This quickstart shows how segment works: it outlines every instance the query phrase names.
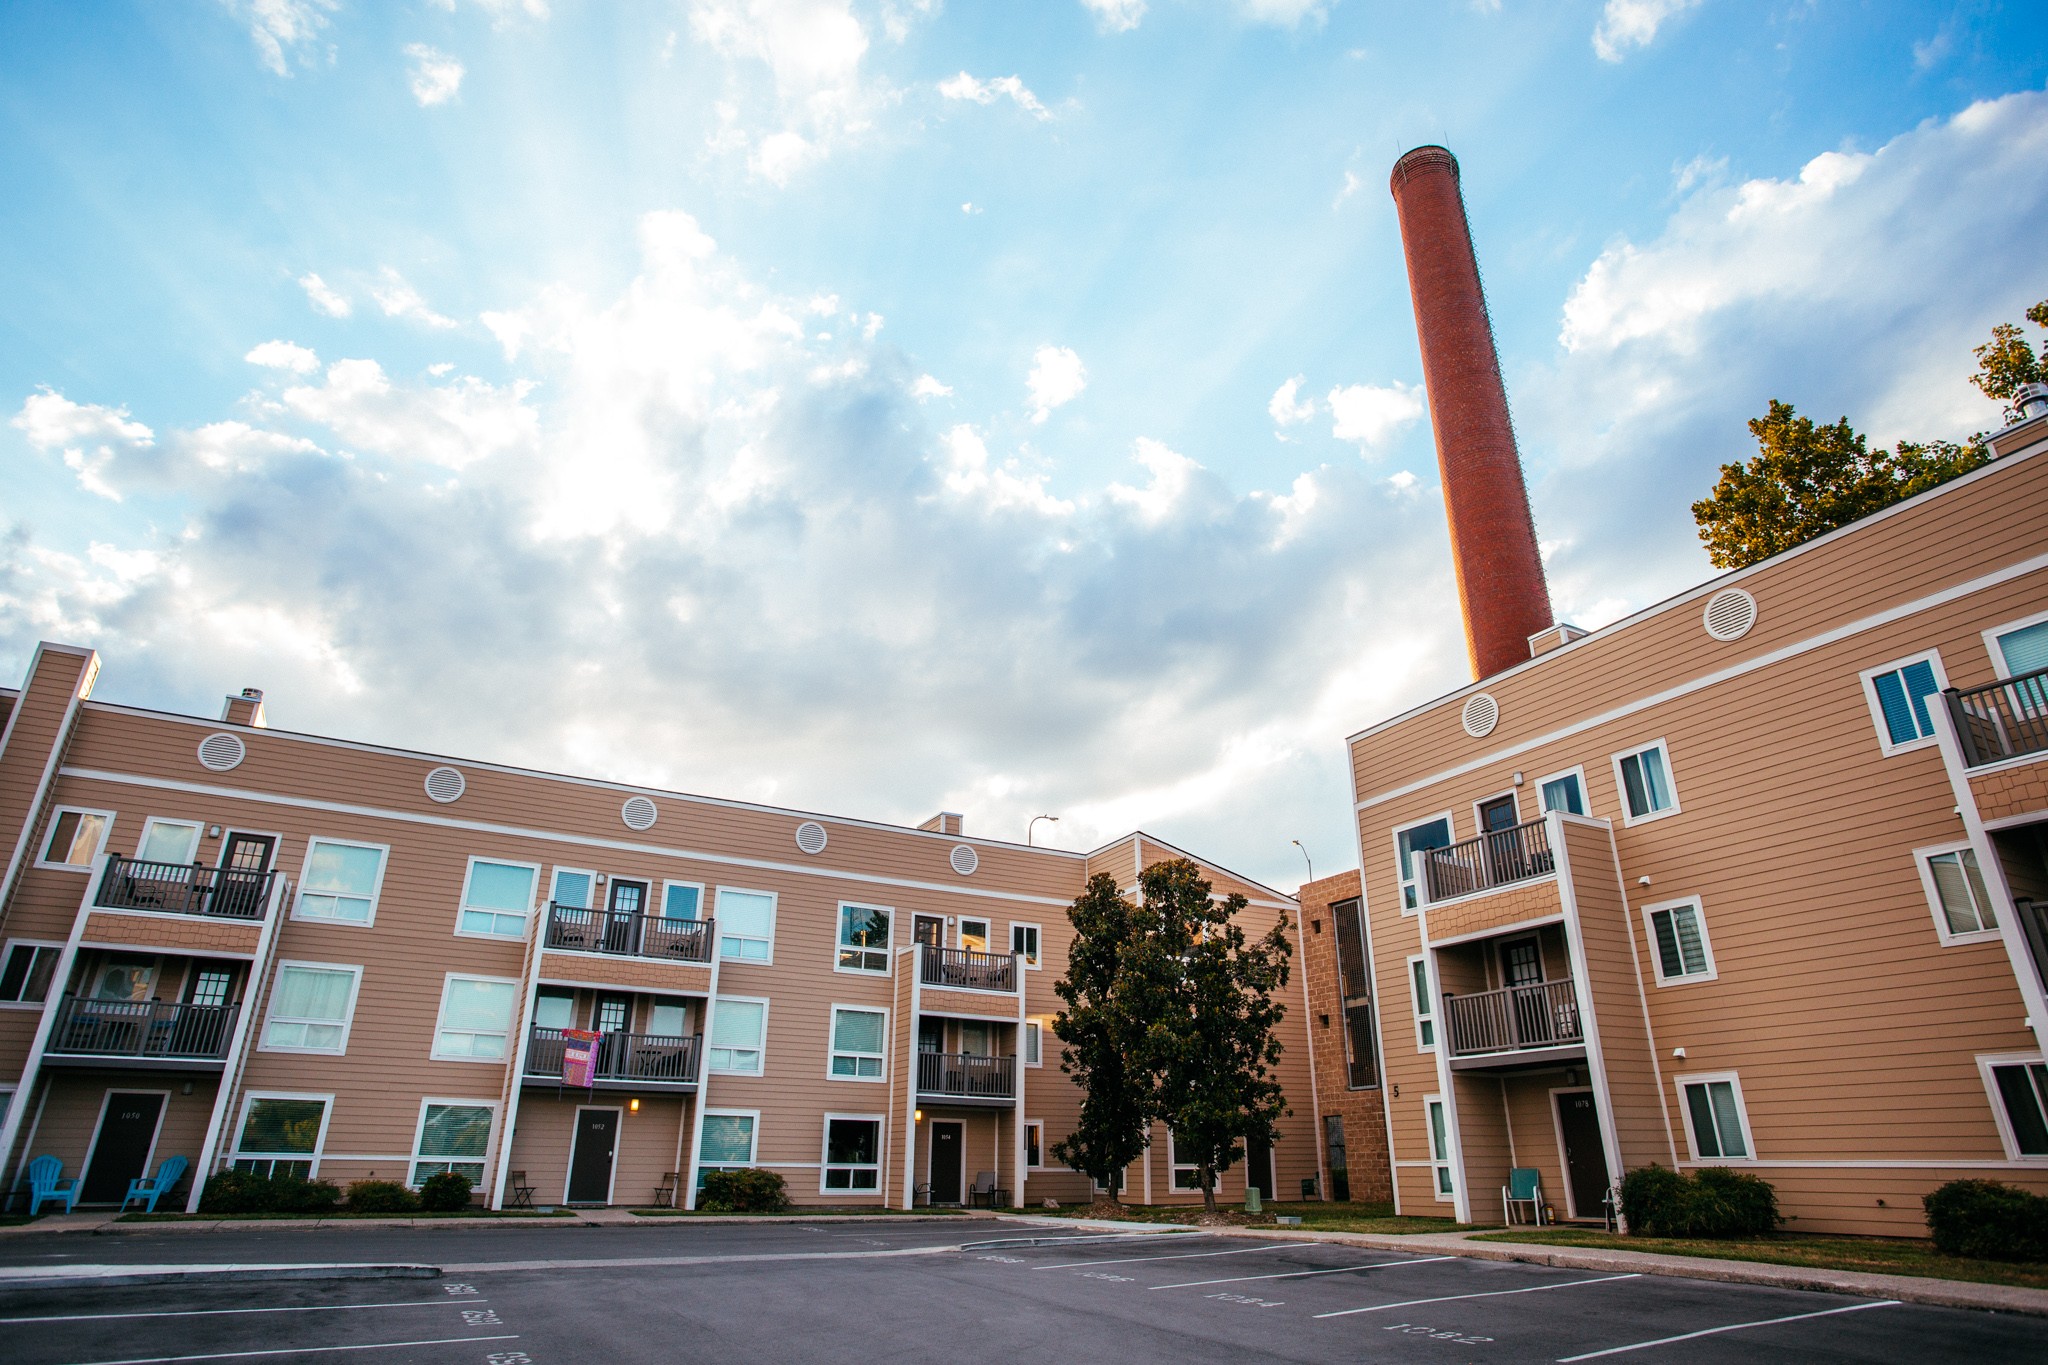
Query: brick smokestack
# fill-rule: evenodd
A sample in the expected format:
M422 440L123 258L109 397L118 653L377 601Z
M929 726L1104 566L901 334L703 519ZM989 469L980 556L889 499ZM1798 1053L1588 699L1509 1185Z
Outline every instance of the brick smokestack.
M1470 657L1477 678L1489 677L1531 657L1530 637L1552 625L1553 618L1475 255L1460 191L1458 161L1442 146L1422 146L1399 158L1390 177L1405 253Z

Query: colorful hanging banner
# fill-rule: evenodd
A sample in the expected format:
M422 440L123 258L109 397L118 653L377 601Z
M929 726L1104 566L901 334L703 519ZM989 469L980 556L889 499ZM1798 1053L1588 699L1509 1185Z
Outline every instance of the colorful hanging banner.
M587 1088L593 1087L602 1034L596 1031L577 1029L567 1029L562 1031L565 1045L563 1068L563 1085Z

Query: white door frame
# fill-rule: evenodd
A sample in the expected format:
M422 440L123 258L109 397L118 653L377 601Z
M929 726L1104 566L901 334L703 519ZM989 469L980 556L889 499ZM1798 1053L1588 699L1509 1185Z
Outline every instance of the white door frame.
M113 1094L159 1095L162 1099L155 1126L146 1152L141 1174L146 1177L154 1167L154 1159L172 1093L169 1089L159 1090L128 1086L112 1086L104 1092L90 1143L80 1169L79 1186L82 1193L86 1177L90 1170L103 1129L105 1117Z
M935 1150L935 1129L942 1124L951 1126L959 1132L956 1154L959 1162L958 1173L958 1207L967 1206L966 1155L966 1123L964 1119L943 1119L933 1118L927 1120L928 1137L927 1144L927 1189L931 1189L935 1172L935 1163L931 1153ZM929 1206L938 1207L934 1196Z
M570 1204L569 1194L573 1182L582 1113L588 1111L611 1112L615 1117L615 1128L605 1201L607 1208L612 1204L622 1145L624 1112L623 1107L579 1104L572 1119L571 1140L564 1182L563 1207Z

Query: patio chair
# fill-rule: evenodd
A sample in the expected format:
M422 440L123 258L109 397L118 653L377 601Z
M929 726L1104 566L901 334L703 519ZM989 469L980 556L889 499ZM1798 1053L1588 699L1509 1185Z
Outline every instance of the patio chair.
M78 1178L61 1179L62 1163L58 1157L46 1154L33 1160L28 1166L28 1177L31 1195L29 1211L31 1217L35 1216L44 1202L56 1201L62 1204L65 1212L73 1212L80 1193L80 1182Z
M190 1163L183 1155L173 1155L162 1161L154 1177L145 1176L130 1180L121 1207L124 1212L131 1201L142 1200L145 1204L145 1212L154 1213L159 1199L174 1189Z
M1515 1210L1518 1205L1528 1205L1532 1223L1540 1227L1543 1222L1543 1202L1540 1183L1540 1172L1534 1168L1512 1168L1509 1184L1502 1188L1504 1219L1511 1226L1516 1223Z
M662 1181L654 1190L652 1201L655 1206L670 1207L674 1205L676 1192L679 1185L681 1176L681 1172L668 1172L662 1177Z
M998 1197L1007 1195L1008 1191L996 1184L997 1177L994 1171L977 1172L975 1180L969 1191L969 1205L994 1208L1007 1200Z
M510 1188L510 1196L506 1203L506 1208L534 1208L532 1198L535 1192L535 1187L527 1183L527 1174L524 1170L510 1172L507 1177Z

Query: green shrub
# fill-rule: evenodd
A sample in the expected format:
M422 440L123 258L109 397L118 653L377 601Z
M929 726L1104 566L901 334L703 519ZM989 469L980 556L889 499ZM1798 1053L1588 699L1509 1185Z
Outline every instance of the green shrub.
M425 1210L439 1212L457 1212L469 1208L473 1184L467 1176L455 1171L447 1171L432 1176L422 1183L418 1197L420 1206Z
M1627 1172L1621 1187L1622 1213L1628 1228L1633 1232L1647 1235L1661 1212L1684 1198L1686 1178L1676 1171L1654 1164Z
M774 1213L791 1207L783 1177L771 1171L748 1168L744 1169L707 1171L704 1176L703 1190L697 1206L701 1211L741 1213Z
M1630 1172L1622 1184L1622 1210L1632 1233L1661 1237L1710 1239L1755 1236L1772 1232L1781 1222L1772 1185L1756 1176L1722 1167L1706 1167L1689 1176L1654 1165Z
M420 1207L420 1199L404 1185L396 1181L368 1179L355 1181L348 1187L347 1206L350 1212L392 1214L416 1212Z
M207 1180L199 1206L201 1212L225 1214L276 1213L318 1214L332 1210L340 1199L340 1191L330 1183L287 1174L268 1176L237 1170L225 1170Z
M2018 1262L2048 1261L2048 1198L1993 1181L1959 1180L1947 1183L1922 1199L1932 1239L1939 1250L1955 1256Z

